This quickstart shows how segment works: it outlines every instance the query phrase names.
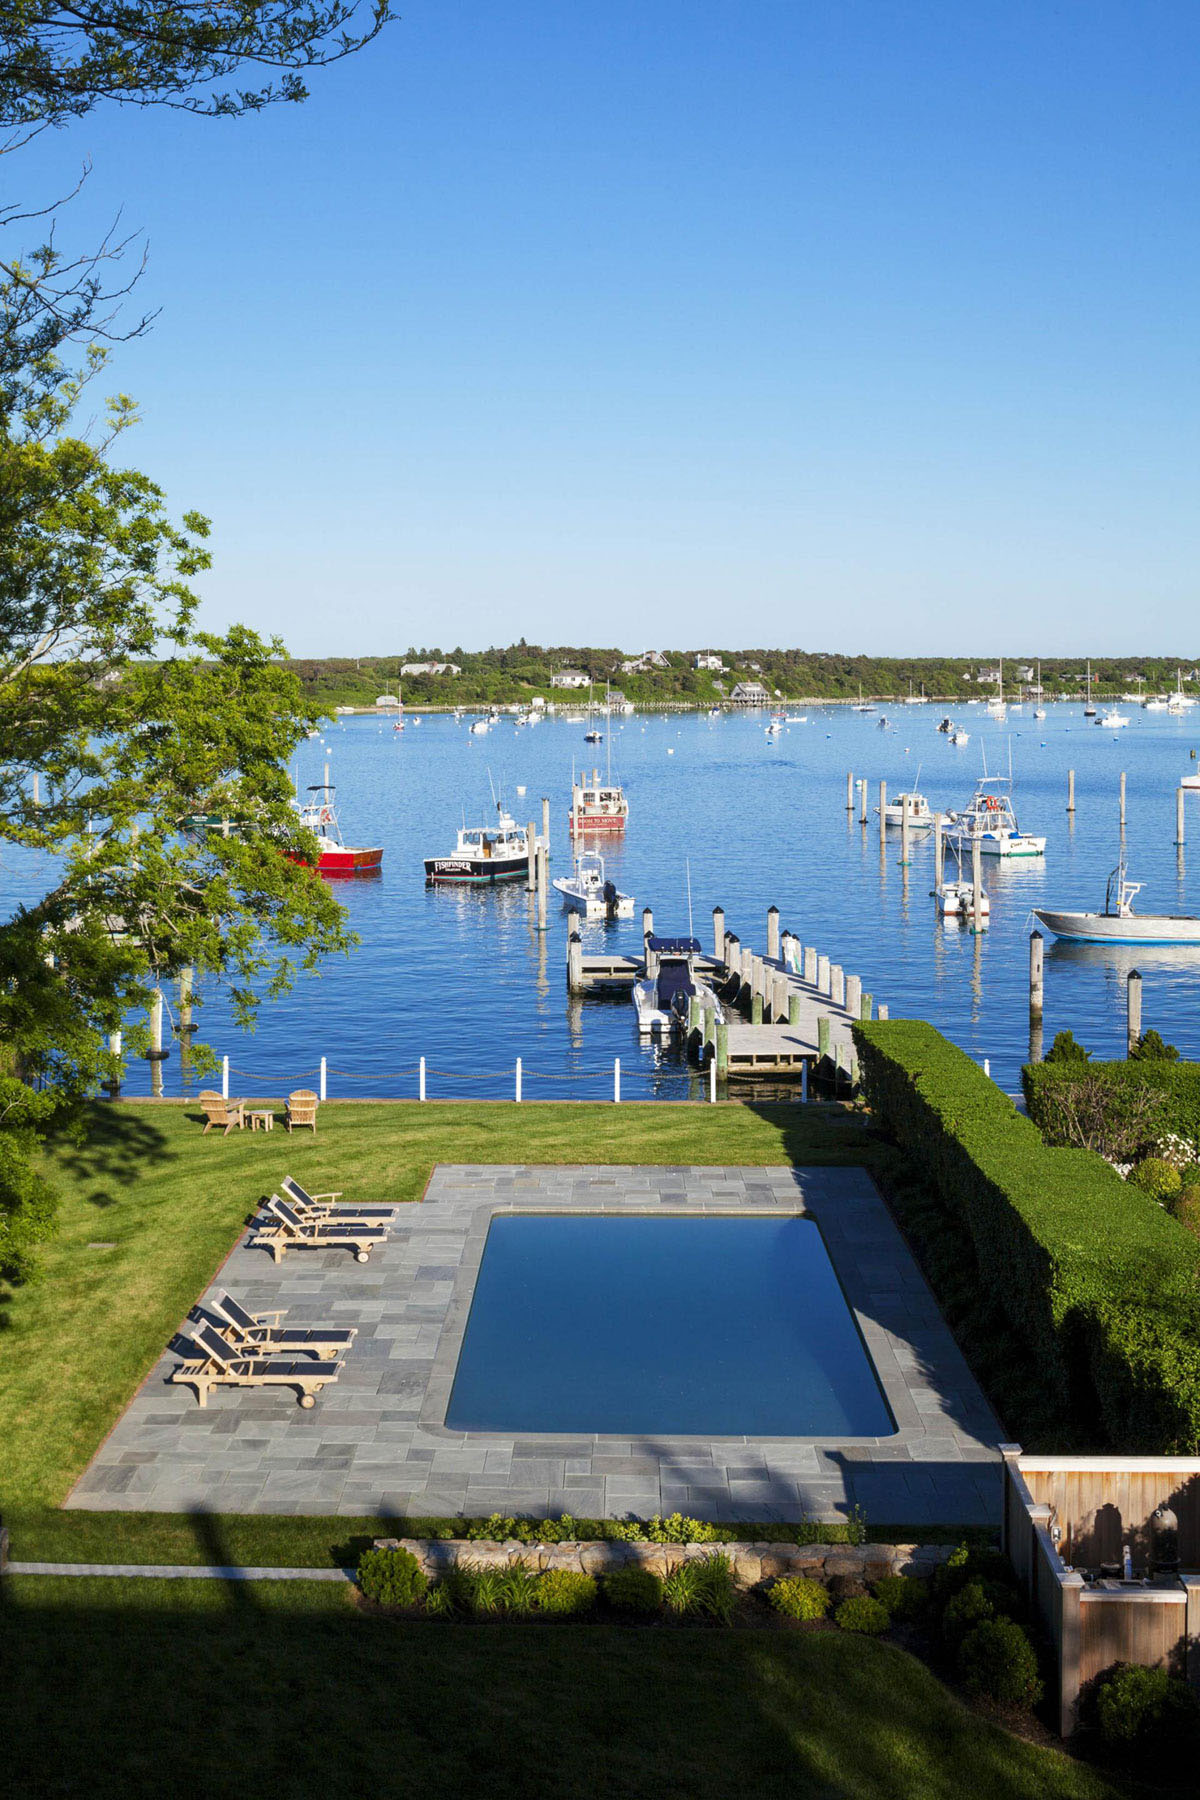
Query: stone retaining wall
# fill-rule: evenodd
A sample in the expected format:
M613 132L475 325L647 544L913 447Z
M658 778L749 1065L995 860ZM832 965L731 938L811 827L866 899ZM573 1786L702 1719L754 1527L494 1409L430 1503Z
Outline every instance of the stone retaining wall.
M797 1574L823 1581L839 1576L872 1581L894 1573L927 1577L952 1554L952 1547L911 1544L794 1544L759 1542L717 1542L688 1545L596 1540L527 1544L514 1541L387 1538L374 1540L377 1548L403 1548L411 1553L431 1579L455 1562L491 1567L522 1563L534 1570L567 1569L602 1575L633 1565L664 1576L682 1563L719 1552L729 1557L740 1585L751 1586L782 1575Z

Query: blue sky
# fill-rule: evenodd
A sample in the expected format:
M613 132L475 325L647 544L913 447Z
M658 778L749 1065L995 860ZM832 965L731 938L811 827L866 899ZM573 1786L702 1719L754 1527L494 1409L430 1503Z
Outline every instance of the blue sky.
M540 0L404 0L404 17L364 53L313 78L309 102L231 123L110 109L40 141L6 166L7 190L35 202L91 156L94 174L61 229L80 240L119 205L151 243L141 301L163 308L152 335L118 350L111 382L140 398L145 423L124 447L172 496L212 516L216 565L204 584L206 617L280 632L297 655L511 641L800 645L812 649L1030 654L1197 649L1200 12L1194 4L951 0L745 0L739 7L624 0L586 7Z

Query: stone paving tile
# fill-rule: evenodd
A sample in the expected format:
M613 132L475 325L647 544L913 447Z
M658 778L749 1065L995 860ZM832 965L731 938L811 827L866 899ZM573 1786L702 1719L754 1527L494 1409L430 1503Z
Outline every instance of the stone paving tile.
M293 1323L338 1322L359 1327L338 1381L302 1412L289 1391L216 1390L203 1410L190 1391L166 1380L178 1358L164 1355L70 1496L69 1506L116 1510L222 1509L299 1514L510 1512L643 1513L677 1508L715 1519L844 1517L853 1504L891 1523L963 1523L995 1519L1000 1429L868 1176L857 1169L453 1166L436 1169L424 1201L408 1210L364 1267L340 1252L308 1252L274 1264L241 1242L221 1271L219 1283L252 1310L286 1309ZM645 1211L651 1205L686 1211L809 1211L817 1218L885 1392L897 1430L881 1440L637 1438L588 1434L462 1433L442 1424L488 1223L497 1210Z

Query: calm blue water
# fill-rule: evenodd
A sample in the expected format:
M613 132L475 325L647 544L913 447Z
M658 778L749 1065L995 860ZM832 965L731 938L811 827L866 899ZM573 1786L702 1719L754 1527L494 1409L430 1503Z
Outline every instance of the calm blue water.
M1177 719L1132 709L1129 729L1106 734L1065 704L1040 723L1027 712L993 724L979 705L954 708L972 741L957 750L935 729L945 707L895 708L893 731L840 707L813 710L771 747L762 716L638 715L614 722L614 766L626 783L632 814L625 844L609 852L609 871L638 901L635 921L585 927L585 949L611 942L638 948L641 905L651 903L659 931L687 929L689 862L696 931L708 944L714 903L744 940L765 949L765 913L774 901L789 927L861 978L894 1014L926 1015L1014 1090L1027 1049L1027 943L1032 905L1098 906L1117 851L1117 774L1128 770L1127 847L1143 910L1200 912L1200 793L1187 796L1188 851L1176 854L1174 790L1200 740L1200 718ZM565 988L565 921L552 896L548 931L541 936L523 886L472 893L424 888L422 857L451 848L460 816L489 819L489 769L520 819L540 818L540 795L552 797L552 874L569 868L566 826L572 762L594 761L580 725L558 720L519 730L509 722L478 738L449 718L429 717L400 736L373 719L352 719L301 747L299 781L319 781L328 755L347 841L383 842L386 854L380 879L338 884L363 945L264 1010L255 1037L235 1031L220 990L208 991L200 1028L234 1066L234 1092L279 1093L307 1078L326 1054L330 1095L415 1095L417 1057L427 1057L429 1097L510 1097L515 1057L523 1057L527 1099L610 1096L613 1056L620 1056L625 1097L685 1098L704 1090L693 1070L638 1044L629 1003L570 1003ZM846 769L871 778L873 808L881 776L892 793L916 780L935 805L966 803L985 747L991 767L1006 766L1011 739L1019 822L1049 839L1045 861L986 868L992 927L982 938L933 919L931 843L918 844L911 869L902 871L894 832L881 859L875 818L863 828L844 811ZM1046 1041L1064 1025L1099 1053L1123 1053L1124 977L1133 959L1144 975L1144 1016L1189 1055L1200 1056L1200 953L1167 949L1128 952L1057 946L1046 953ZM36 897L53 877L48 859L7 854L0 868L0 904ZM167 1093L182 1091L177 1046L164 1070ZM1065 814L1067 768L1077 768L1077 815ZM128 1091L149 1091L148 1067L131 1065Z
M657 1434L886 1436L896 1429L815 1222L799 1219L526 1216L496 1217L490 1226L445 1423L452 1429Z

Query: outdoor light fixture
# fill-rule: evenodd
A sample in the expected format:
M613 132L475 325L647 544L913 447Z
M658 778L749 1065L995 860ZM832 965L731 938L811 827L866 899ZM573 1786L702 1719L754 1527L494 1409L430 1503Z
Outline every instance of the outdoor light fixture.
M1177 1517L1169 1505L1164 1503L1157 1507L1151 1517L1151 1573L1177 1574L1180 1566Z

